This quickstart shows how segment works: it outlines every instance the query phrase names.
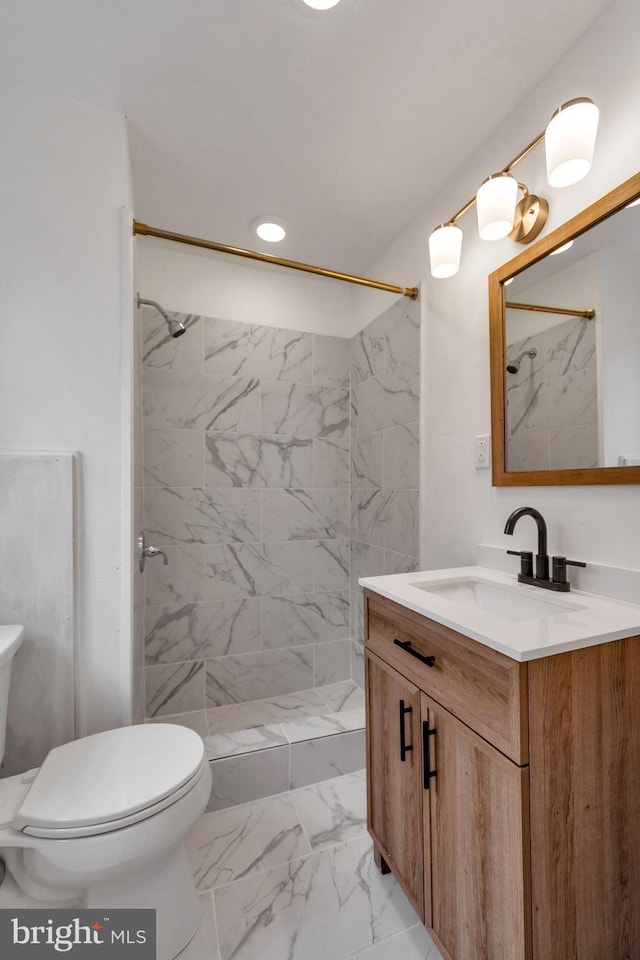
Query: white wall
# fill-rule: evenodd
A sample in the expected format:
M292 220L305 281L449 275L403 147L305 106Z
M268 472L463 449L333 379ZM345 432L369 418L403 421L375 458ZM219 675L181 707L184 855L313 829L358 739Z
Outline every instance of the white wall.
M527 503L540 507L548 521L550 550L588 561L640 569L640 487L492 488L490 471L476 471L472 464L474 435L491 432L490 413L487 275L523 249L507 239L491 244L478 240L473 210L463 219L464 243L461 271L454 279L439 281L428 278L427 237L435 225L450 217L473 194L484 177L499 168L545 126L556 105L578 95L591 96L601 108L600 127L593 170L583 182L559 191L546 186L543 149L536 150L518 168L518 176L532 191L548 197L551 207L547 233L637 171L640 164L640 61L637 54L640 31L640 4L635 0L618 0L596 21L503 125L488 134L487 141L367 271L368 275L413 285L426 277L423 338L422 561L429 568L474 562L479 542L515 548L534 544L534 528L522 522L513 538L503 536L504 521L513 508ZM359 290L355 293L356 325L358 330L381 310L379 295Z
M353 312L353 294L351 286L342 281L321 278L288 269L242 260L226 255L198 251L155 239L139 237L136 241L136 270L138 289L142 297L155 300L168 310L336 336L350 337Z
M128 545L122 543L128 532L131 491L127 482L130 408L128 358L130 339L126 310L122 310L121 271L121 207L130 205L127 134L123 118L95 108L3 81L0 85L3 145L0 155L0 261L3 276L0 301L0 447L6 449L75 450L81 453L77 538L77 650L79 657L79 734L118 725L130 715L129 656L128 592L123 583L123 565L128 566Z

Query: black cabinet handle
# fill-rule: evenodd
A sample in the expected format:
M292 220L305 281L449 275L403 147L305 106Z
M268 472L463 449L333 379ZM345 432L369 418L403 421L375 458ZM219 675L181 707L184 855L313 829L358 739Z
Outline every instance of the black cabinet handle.
M406 754L413 749L413 745L408 745L406 742L405 715L412 712L412 707L405 706L405 702L403 698L399 701L400 739L400 758L401 762L406 762Z
M424 720L422 724L423 736L423 783L424 789L428 790L430 786L430 780L436 776L436 771L430 769L429 748L429 737L436 735L436 729L429 729L429 723Z
M433 667L435 663L435 656L424 656L412 648L411 641L401 641L396 637L393 642L411 655L430 667Z

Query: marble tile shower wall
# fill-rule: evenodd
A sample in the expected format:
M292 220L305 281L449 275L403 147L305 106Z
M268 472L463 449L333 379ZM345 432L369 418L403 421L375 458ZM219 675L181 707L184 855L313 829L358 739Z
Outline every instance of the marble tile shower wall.
M168 338L165 324L154 310L145 309L143 356L144 488L145 528L149 542L166 550L170 565L152 560L146 576L145 653L146 709L150 717L274 696L342 680L350 676L349 516L349 340L177 313L188 332L176 341Z
M351 534L352 648L353 678L363 686L363 648L362 600L358 577L413 571L419 567L419 440L420 366L420 304L403 298L365 327L351 342L351 375L352 397L351 426Z
M581 318L572 318L530 337L509 345L507 349L507 362L511 362L525 350L536 349L535 358L524 356L517 374L506 374L507 400L507 431L508 435L507 468L511 471L595 467L599 462L595 323Z

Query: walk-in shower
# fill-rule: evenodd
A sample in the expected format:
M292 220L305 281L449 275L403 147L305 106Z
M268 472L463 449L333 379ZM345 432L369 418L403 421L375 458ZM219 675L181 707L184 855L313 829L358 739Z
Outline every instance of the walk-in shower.
M171 337L176 338L181 336L185 333L186 329L185 325L176 319L172 319L162 307L156 301L142 298L138 294L137 299L137 305L139 309L141 306L146 305L154 307L164 319L167 324Z

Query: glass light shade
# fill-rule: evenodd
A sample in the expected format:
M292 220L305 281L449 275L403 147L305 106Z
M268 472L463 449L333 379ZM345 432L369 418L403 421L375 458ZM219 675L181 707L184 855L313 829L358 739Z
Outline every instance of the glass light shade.
M459 268L463 233L461 229L453 223L439 225L429 236L429 250L431 273L434 278L447 278L456 274Z
M591 168L599 119L599 110L593 101L586 99L579 99L563 105L557 110L549 122L545 132L545 147L548 183L552 186L561 187L572 185L585 177Z
M504 173L499 173L491 176L481 184L476 195L476 199L479 235L483 240L496 240L507 236L513 228L518 189L518 183L511 175Z
M255 225L256 232L261 239L268 242L279 242L286 236L286 230L281 224L271 221L261 221Z
M304 0L305 4L313 9L324 10L329 9L337 5L340 0Z

